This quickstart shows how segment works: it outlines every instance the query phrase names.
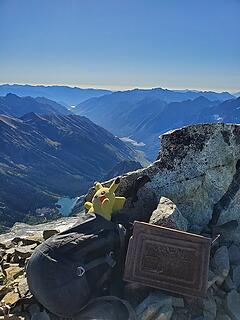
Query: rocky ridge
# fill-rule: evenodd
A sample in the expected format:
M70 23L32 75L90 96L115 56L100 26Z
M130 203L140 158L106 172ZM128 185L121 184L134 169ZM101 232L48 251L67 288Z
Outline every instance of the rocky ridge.
M5 97L0 96L0 113L3 114L16 117L20 117L27 113L32 112L40 114L48 114L50 113L67 115L71 113L67 108L59 104L54 101L41 97L34 98L30 97L20 97L14 94L9 93Z
M162 136L160 153L157 161L145 169L141 169L127 174L122 177L118 193L127 197L127 203L120 215L132 219L147 221L155 224L213 237L220 232L220 236L214 243L211 250L207 294L205 298L184 297L168 294L154 289L132 284L125 284L124 293L124 299L130 302L135 311L137 319L146 320L215 320L236 320L240 319L240 238L239 234L240 206L239 162L240 156L240 125L229 125L218 124L192 126L176 130ZM19 297L24 279L24 266L33 249L43 240L42 231L44 227L50 230L44 232L45 238L58 231L58 225L45 225L29 228L28 233L24 233L22 226L17 224L10 234L0 237L2 262L2 284L0 288L1 299L10 304L14 304ZM11 309L12 313L30 318L44 314L37 307L28 309L28 314L22 314L17 306ZM59 226L65 228L72 225L79 217L73 217L68 220L61 220ZM96 319L113 319L104 315L104 307ZM147 177L137 184L136 180L141 177ZM79 314L79 319L92 319ZM87 199L91 198L92 188L87 195ZM53 316L45 313L48 318Z
M157 206L162 195L163 196L169 198L175 203L185 219L188 221L188 230L197 233L203 232L211 223L211 219L216 220L213 224L218 225L228 223L234 220L240 221L239 208L240 210L240 186L239 182L240 170L240 125L230 124L201 124L199 125L194 125L171 131L161 136L161 146L157 161L156 161L146 168L142 169L123 175L117 194L125 196L128 199L126 205L121 213L131 216L132 220L137 219L149 221L152 212ZM142 176L148 177L147 183L138 190L137 195L138 200L132 205L132 191L135 181ZM228 241L240 242L240 229L238 226L235 231L225 235ZM87 200L91 199L93 192L93 187L86 197ZM109 185L111 180L104 184Z

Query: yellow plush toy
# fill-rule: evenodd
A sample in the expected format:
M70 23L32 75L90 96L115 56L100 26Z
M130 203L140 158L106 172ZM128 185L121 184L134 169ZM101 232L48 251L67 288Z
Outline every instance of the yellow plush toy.
M120 182L120 178L118 178L111 184L110 188L104 187L98 182L95 186L95 191L96 191L93 197L92 202L85 202L84 206L88 211L89 214L93 213L98 214L102 216L108 220L111 220L112 214L115 211L122 209L127 198L123 197L117 197L115 196L115 192Z

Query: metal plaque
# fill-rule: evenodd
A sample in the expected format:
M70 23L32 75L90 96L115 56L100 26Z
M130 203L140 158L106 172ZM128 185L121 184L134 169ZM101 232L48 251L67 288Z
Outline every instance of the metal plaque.
M205 296L207 289L208 274L211 239L201 236L189 233L167 228L137 221L134 224L133 235L130 240L125 265L124 280L135 282L148 286L165 290L183 295L194 296Z

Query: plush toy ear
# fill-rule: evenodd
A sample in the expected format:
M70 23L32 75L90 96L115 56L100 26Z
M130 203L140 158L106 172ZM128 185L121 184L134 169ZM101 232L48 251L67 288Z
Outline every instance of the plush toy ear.
M97 191L102 188L102 187L101 183L97 182L95 186L95 190Z
M115 180L115 184L119 184L120 182L120 177L117 177Z
M115 192L118 187L120 182L120 178L119 177L115 179L112 183L109 189L110 192L113 193Z
M92 203L90 202L85 202L84 207L88 210L92 207Z

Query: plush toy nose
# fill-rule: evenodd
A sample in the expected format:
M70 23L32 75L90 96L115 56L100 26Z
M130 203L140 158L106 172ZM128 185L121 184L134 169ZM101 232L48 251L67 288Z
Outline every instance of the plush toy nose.
M103 203L103 201L107 198L104 196L100 196L102 197L99 197L101 203Z

